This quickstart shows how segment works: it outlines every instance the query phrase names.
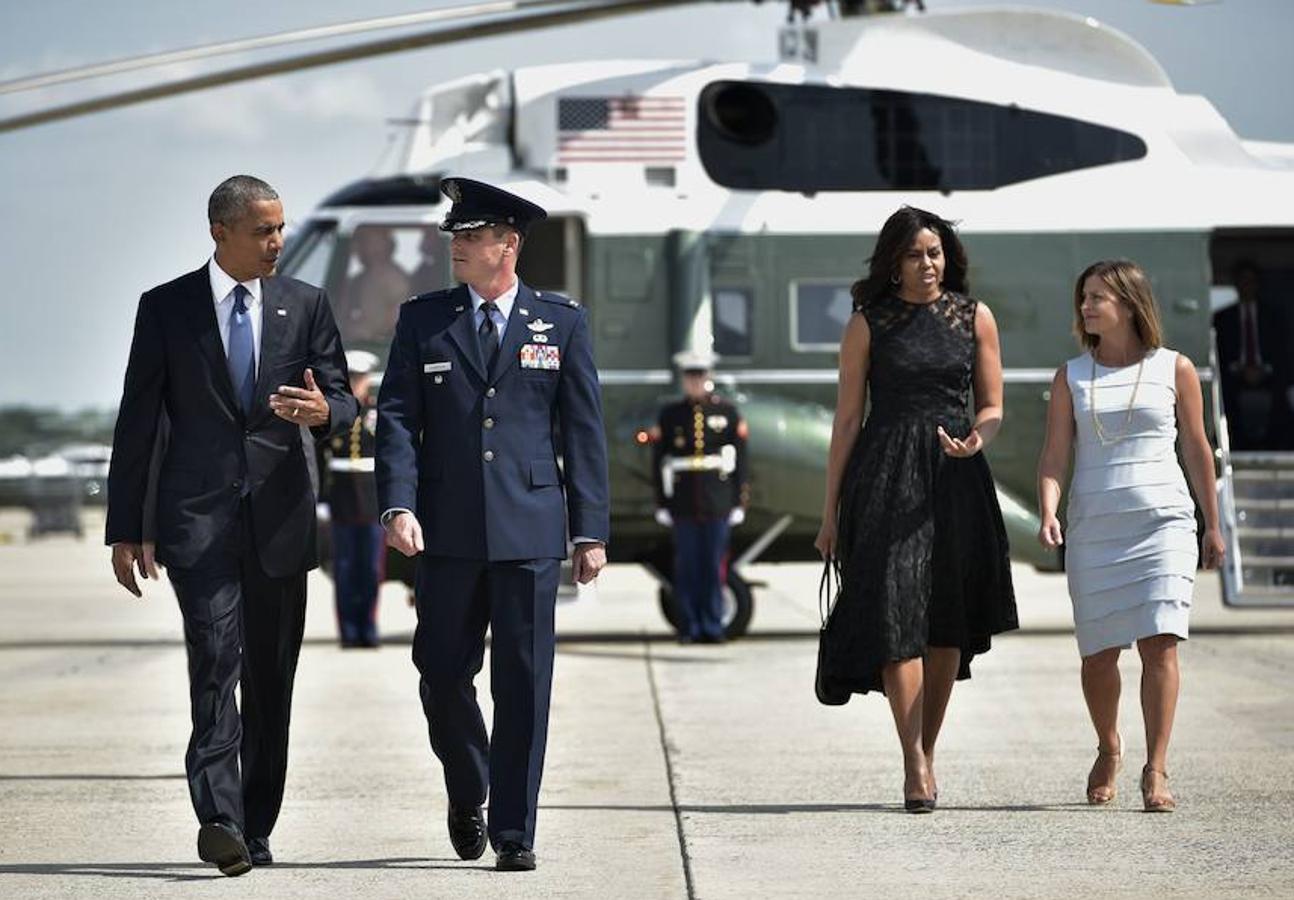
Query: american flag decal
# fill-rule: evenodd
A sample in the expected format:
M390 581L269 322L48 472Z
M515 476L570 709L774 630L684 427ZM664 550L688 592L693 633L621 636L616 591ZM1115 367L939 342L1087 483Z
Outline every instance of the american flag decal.
M646 96L558 98L558 133L557 164L582 163L624 163L669 164L683 161L686 157L686 111L683 97Z

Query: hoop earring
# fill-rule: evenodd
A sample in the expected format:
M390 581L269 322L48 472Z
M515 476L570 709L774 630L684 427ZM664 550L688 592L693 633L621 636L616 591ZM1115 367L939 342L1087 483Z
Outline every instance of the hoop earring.
M901 277L897 275L891 276L890 283L896 286L901 284Z

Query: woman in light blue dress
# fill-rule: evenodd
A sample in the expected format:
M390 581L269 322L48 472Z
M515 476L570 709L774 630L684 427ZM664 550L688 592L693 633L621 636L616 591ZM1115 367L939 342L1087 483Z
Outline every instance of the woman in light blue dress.
M1177 643L1186 637L1197 558L1205 568L1216 568L1224 554L1216 495L1213 455L1204 429L1202 391L1196 369L1187 358L1163 346L1160 319L1147 275L1129 261L1100 261L1088 267L1077 279L1074 295L1075 332L1085 352L1058 369L1052 384L1045 443L1039 463L1040 542L1051 549L1066 543L1066 565L1082 667L1083 691L1098 740L1097 758L1087 780L1087 800L1094 806L1113 802L1124 749L1116 722L1121 684L1117 661L1121 650L1136 643L1143 666L1141 698L1147 749L1140 785L1146 812L1172 812L1176 803L1167 786L1166 756L1179 689ZM1065 537L1057 517L1062 480L1074 450ZM1195 507L1176 453L1178 442L1206 526L1202 543L1197 543Z

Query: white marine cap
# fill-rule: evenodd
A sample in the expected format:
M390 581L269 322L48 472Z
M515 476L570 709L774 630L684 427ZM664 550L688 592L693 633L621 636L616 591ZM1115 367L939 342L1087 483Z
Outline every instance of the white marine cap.
M362 350L350 350L345 352L346 363L350 374L371 374L378 366L380 361L376 355L368 351Z
M713 351L701 349L689 349L676 353L673 357L673 361L676 368L683 372L707 372L712 370L719 357Z

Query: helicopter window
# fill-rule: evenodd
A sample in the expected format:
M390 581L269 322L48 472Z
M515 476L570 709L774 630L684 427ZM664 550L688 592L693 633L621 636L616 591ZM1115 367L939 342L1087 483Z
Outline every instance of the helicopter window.
M444 239L433 226L393 226L382 224L364 224L356 227L351 236L344 281L334 293L334 311L343 340L348 345L376 344L384 349L392 335L400 304L414 294L442 288L446 285L448 273Z
M722 288L714 290L712 300L712 330L714 351L722 357L749 357L752 352L751 320L752 294L749 289Z
M284 250L279 268L280 272L319 288L326 288L329 266L337 240L336 223L331 221L320 222L316 221L308 224L305 230L293 236Z
M849 281L824 281L818 282L798 281L791 284L791 339L793 350L809 352L837 350L844 330L852 311L852 300Z
M1054 174L1141 158L1147 146L1134 134L1057 115L956 98L889 90L721 81L710 84L701 92L698 140L700 159L711 178L722 186L739 189L814 192L823 190L878 191L901 189L986 190Z

